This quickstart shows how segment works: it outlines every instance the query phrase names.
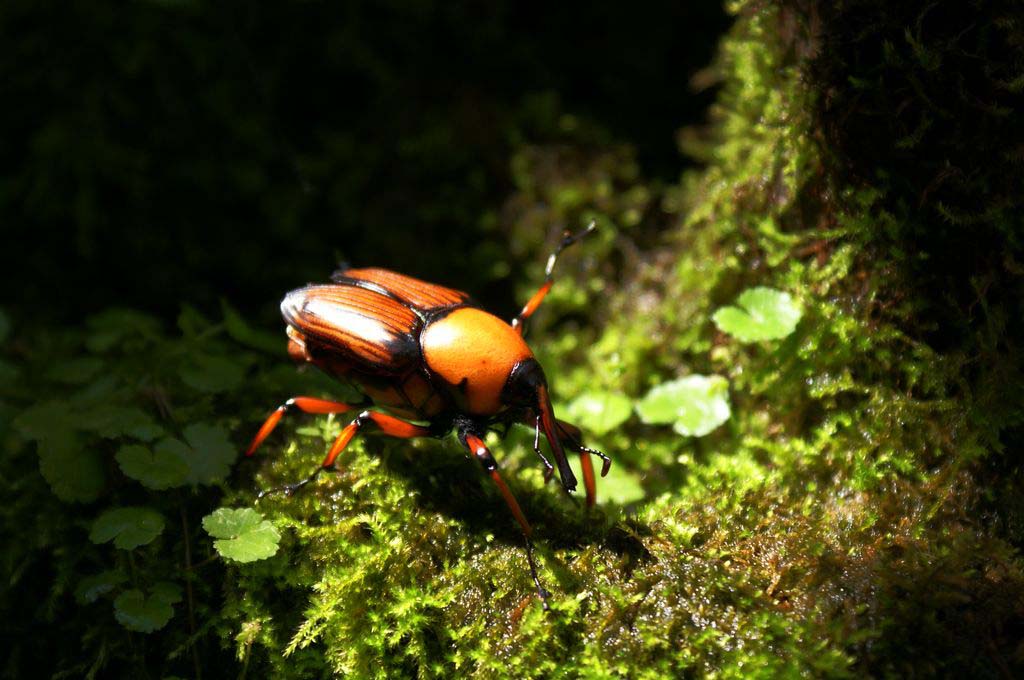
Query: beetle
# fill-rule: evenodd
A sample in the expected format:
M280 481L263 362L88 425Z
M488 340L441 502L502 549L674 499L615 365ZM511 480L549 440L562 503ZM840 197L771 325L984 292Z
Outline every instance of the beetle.
M555 461L563 489L571 494L578 484L565 454L567 448L579 454L588 508L597 499L591 454L602 459L601 477L607 474L612 460L605 454L582 445L580 429L554 417L546 375L523 338L526 322L536 312L553 285L553 269L561 252L596 229L593 222L577 234L566 232L547 262L544 283L509 324L482 309L464 292L380 268L341 268L332 275L330 284L311 284L287 293L280 306L287 328L289 354L295 362L312 364L333 377L354 387L364 400L351 404L305 396L292 397L272 412L259 429L245 453L250 457L290 410L319 414L359 413L342 430L315 471L302 481L260 493L260 497L279 490L291 495L331 467L359 430L372 425L384 434L399 438L442 437L454 430L459 440L495 483L525 537L529 567L544 609L548 609L547 593L541 585L532 553L531 527L517 501L498 471L498 464L484 441L487 432L522 422L534 428L534 450L545 466L544 481L550 480L555 469L540 449L542 431Z

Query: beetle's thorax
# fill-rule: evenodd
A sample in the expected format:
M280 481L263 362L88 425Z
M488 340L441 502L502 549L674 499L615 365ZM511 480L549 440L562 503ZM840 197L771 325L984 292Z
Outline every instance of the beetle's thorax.
M505 321L480 309L472 307L460 307L426 325L420 335L423 358L429 371L447 387L458 408L469 414L484 416L496 415L508 407L502 398L505 385L517 365L533 358L533 354L520 335Z

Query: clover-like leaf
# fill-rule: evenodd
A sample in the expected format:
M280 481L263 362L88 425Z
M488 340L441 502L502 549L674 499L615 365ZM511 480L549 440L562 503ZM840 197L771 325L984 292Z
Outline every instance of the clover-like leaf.
M224 322L228 335L233 339L240 343L255 349L279 356L285 349L286 345L282 336L255 329L248 324L244 318L223 299L221 305L224 317Z
M235 509L221 508L203 518L203 528L215 539L214 548L225 558L242 563L247 563L271 557L277 552L280 535L276 528L258 512L250 508Z
M147 598L141 590L133 589L121 593L114 601L115 618L127 629L144 633L151 633L164 627L173 616L173 605L181 600L181 591L177 585L165 581L154 586Z
M164 530L164 519L158 512L149 508L135 507L123 507L106 511L94 521L90 535L90 540L97 544L113 541L117 548L128 550L150 543Z
M765 287L756 287L745 291L737 298L736 305L721 308L713 316L713 320L719 329L746 343L784 338L793 332L802 315L801 307L789 293Z
M200 423L188 426L184 430L185 442L171 438L166 438L157 443L154 448L155 455L176 457L186 464L188 471L185 481L190 484L209 484L227 477L231 465L237 456L237 451L228 438L228 433L223 427Z
M642 421L649 424L672 424L675 431L683 436L704 436L729 419L731 413L728 397L728 381L720 376L691 375L655 386L635 406Z
M98 452L82 447L80 440L73 432L66 430L56 430L38 442L39 470L55 495L61 500L67 502L89 502L97 499L105 483L105 474L102 460Z
M82 429L96 432L102 437L111 439L128 436L145 441L150 441L163 433L163 429L155 422L153 418L139 408L131 406L122 406L111 404L100 404L88 410L80 416L80 425Z
M144 486L156 490L162 490L186 484L188 479L190 470L188 465L180 456L164 451L153 451L141 445L125 445L120 448L114 457L125 475L140 482Z
M573 421L585 431L597 435L602 435L616 428L628 419L632 411L632 403L625 395L609 392L595 391L583 393L567 406L567 410Z
M73 407L69 402L61 400L48 400L36 404L24 410L15 417L13 423L16 430L25 438L31 440L41 440L47 438L51 438L58 433L70 434L78 425L78 418L74 415Z
M86 356L63 361L50 366L46 372L46 377L57 382L80 385L85 383L97 376L106 364L98 357Z
M128 578L126 572L119 570L107 570L96 574L85 577L80 581L75 590L75 599L81 604L87 604L95 601L122 583L126 582Z
M178 372L185 384L202 392L212 393L228 391L236 388L242 383L246 368L237 362L225 357L200 354L190 358L188 363Z

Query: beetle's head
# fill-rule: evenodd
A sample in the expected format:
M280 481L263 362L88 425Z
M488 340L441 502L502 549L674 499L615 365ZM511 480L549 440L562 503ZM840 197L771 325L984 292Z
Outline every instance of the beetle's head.
M538 361L531 357L517 363L513 368L502 392L502 401L508 406L525 410L539 419L541 428L549 444L557 465L563 486L567 491L575 491L577 483L574 473L568 463L562 444L559 427L552 408L545 375Z

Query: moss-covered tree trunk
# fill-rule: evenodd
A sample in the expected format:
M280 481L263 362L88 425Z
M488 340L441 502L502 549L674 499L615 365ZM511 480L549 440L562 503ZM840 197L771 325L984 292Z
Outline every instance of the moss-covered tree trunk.
M370 437L352 447L341 471L298 496L268 498L257 506L283 536L276 556L246 564L222 562L184 510L191 503L213 510L212 497L116 486L116 506L154 506L185 529L130 560L94 548L85 571L79 558L61 557L54 608L76 587L85 612L132 586L155 608L162 596L180 625L149 637L112 626L86 634L87 667L103 668L103 654L140 654L156 667L203 666L217 643L232 649L250 675L303 678L328 672L354 677L595 677L929 675L1012 676L1024 667L1024 565L1018 553L1024 534L1021 466L1022 204L1024 19L1015 4L862 2L730 3L735 19L712 69L720 88L708 130L683 130L682 145L703 163L671 187L645 182L627 146L594 148L581 133L556 146L523 146L511 161L517 188L499 216L512 244L538 256L531 281L520 282L519 298L541 280L543 244L562 224L597 218L599 235L560 262L559 282L530 330L560 405L616 463L591 513L544 484L529 431L515 432L494 447L535 529L542 577L551 593L552 612L544 613L534 595L518 531L496 493L450 442L393 443ZM236 353L269 344L232 314L216 329L186 310L181 340L159 340L143 319L117 317L115 335L101 320L82 332L89 357L75 359L79 371L122 354L177 358L175 342L211 355L177 370L203 400L178 407L177 423L194 412L245 439L248 425L298 381L276 359ZM253 507L256 491L307 475L342 423L321 419L296 425L223 485L226 506ZM37 441L43 476L87 426L67 421L57 438L45 426L55 415L11 388L12 441ZM192 544L198 553L153 579L136 565ZM180 433L177 445L201 452L219 445L218 431ZM114 425L103 437L123 447L162 436ZM39 481L23 480L40 506L67 513ZM117 470L96 459L97 474L135 476L119 454ZM116 574L84 593L80 571ZM83 540L72 518L55 528L71 543ZM89 499L89 489L73 488L62 499ZM81 624L68 621L63 632L78 640ZM259 369L235 376L232 361ZM131 409L137 389L121 399Z

